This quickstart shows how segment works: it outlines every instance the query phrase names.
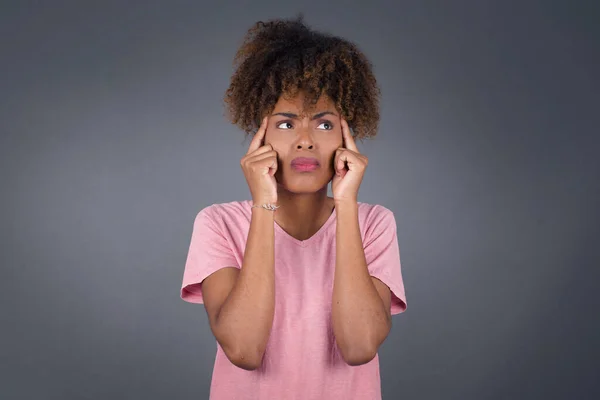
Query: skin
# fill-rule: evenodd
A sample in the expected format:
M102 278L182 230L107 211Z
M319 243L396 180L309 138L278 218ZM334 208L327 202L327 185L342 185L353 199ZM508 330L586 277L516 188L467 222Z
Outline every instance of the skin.
M300 117L303 97L301 93L296 99L288 100L281 97L270 114L264 142L270 144L277 153L278 167L275 176L277 183L277 204L281 206L275 214L275 221L290 235L300 240L304 240L312 236L326 222L334 208L334 199L327 196L327 186L334 176L334 167L333 163L336 150L343 145L343 141L339 114L333 102L328 97L321 97L310 116ZM291 166L292 159L300 156L317 158L321 164L319 169L310 173L294 171ZM316 119L312 118L324 113L332 113L323 115Z
M230 360L241 368L252 370L260 366L272 324L275 300L273 246L273 222L277 223L290 235L302 241L315 234L333 212L337 212L336 249L336 260L332 301L332 327L340 353L348 365L362 365L372 360L391 329L391 292L384 283L369 275L359 229L357 195L369 159L359 152L347 124L328 97L322 96L312 110L302 113L302 93L295 98L290 100L281 97L268 117L265 125L254 138L248 152L249 156L265 145L276 152L276 165L277 205L282 206L275 212L259 208L253 208L250 230L242 269L224 268L207 277L202 284L206 309L213 332ZM318 158L321 167L311 172L299 172L291 168L291 160L300 156ZM333 197L327 197L327 184L332 181Z

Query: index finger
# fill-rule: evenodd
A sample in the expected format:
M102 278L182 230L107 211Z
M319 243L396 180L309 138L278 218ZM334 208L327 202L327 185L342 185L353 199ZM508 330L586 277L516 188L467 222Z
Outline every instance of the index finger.
M350 129L345 119L342 119L342 132L344 140L345 147L350 150L354 152L359 153L359 151L353 138L350 132Z
M268 120L268 116L267 116L265 117L264 117L260 126L258 130L254 136L249 146L247 153L246 152L247 155L257 150L261 147L261 143L265 135Z

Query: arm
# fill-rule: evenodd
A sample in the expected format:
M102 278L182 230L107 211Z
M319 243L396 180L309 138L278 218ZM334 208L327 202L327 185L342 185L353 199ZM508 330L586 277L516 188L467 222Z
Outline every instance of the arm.
M259 208L253 208L249 232L241 270L234 268L224 268L212 274L203 281L202 288L204 295L204 302L212 332L231 362L238 367L248 370L252 370L260 367L273 321L275 288L274 279L274 212Z
M390 289L383 283L377 279L370 276L367 266L360 233L358 219L358 206L356 202L336 203L337 221L336 244L336 261L332 305L332 321L335 338L343 358L350 365L361 365L372 360L391 329L391 314L390 310L391 296Z

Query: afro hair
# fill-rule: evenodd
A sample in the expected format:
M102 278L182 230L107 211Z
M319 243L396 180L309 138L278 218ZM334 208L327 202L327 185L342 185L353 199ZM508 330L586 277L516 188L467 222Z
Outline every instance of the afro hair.
M305 94L303 115L309 112L322 94L326 94L334 103L342 118L346 119L355 137L361 139L375 136L378 128L380 90L372 70L372 65L363 53L350 41L311 29L304 23L302 14L293 19L276 19L265 22L260 21L248 30L243 42L234 57L234 72L224 98L229 120L247 133L256 132L263 117L272 112L281 95L287 99L293 98L301 91Z

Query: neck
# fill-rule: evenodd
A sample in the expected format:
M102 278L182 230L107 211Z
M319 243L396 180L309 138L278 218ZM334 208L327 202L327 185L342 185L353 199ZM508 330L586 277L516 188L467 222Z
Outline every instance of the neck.
M327 196L327 185L324 188L314 193L300 194L292 193L280 187L278 189L278 199L277 204L281 206L275 213L274 217L277 224L289 234L299 240L305 240L315 234L331 215L334 205L333 199Z

